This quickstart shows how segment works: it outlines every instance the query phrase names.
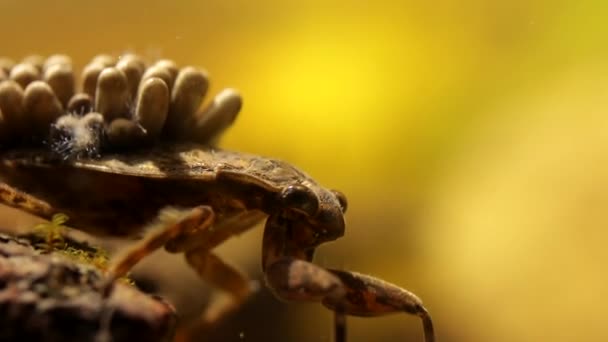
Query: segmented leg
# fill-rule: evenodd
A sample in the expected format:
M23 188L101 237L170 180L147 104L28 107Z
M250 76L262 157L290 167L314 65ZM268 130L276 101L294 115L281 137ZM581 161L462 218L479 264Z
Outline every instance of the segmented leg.
M12 187L5 183L0 183L0 202L12 207L14 207L43 218L50 220L54 214L57 214L50 204Z
M193 267L203 279L214 286L223 290L230 294L229 298L212 295L210 302L203 315L202 320L205 325L209 325L213 324L229 313L236 309L252 294L255 289L247 276L233 267L227 264L216 255L210 252L206 248L202 248L186 252L186 259L191 267Z
M339 278L346 293L345 297L339 298L328 296L324 298L322 304L332 310L336 310L349 315L366 317L379 316L394 313L403 312L419 316L422 320L425 339L426 342L435 342L433 323L429 314L418 297L412 293L397 286L376 278L370 276L348 271L328 269L328 271Z
M343 301L346 293L344 288L339 278L321 267L306 261L294 258L286 257L276 261L266 267L265 276L266 284L277 297L285 300L292 301L321 302L331 298L332 302L339 303ZM335 342L343 342L346 340L344 313L340 308L336 307L331 309L335 311Z
M251 228L264 217L263 213L255 211L250 211L225 217L218 223L211 207L201 206L188 211L178 211L174 209L164 209L159 216L160 220L151 234L115 262L110 269L110 273L113 279L123 276L137 263L152 252L164 246L166 250L172 253L184 252L188 263L205 281L229 293L230 299L221 301L222 297L213 296L209 306L203 316L202 323L206 325L212 324L219 320L226 314L238 308L253 291L252 282L243 274L223 261L210 251L230 237L243 232Z
M310 251L302 251L287 238L288 232L280 227L274 226L271 218L268 222L264 233L263 262L265 273L265 279L268 286L279 298L295 301L312 301L321 302L335 313L334 325L335 329L335 342L342 342L346 340L346 315L363 316L367 317L384 315L389 313L404 312L417 315L422 319L426 342L435 342L432 319L418 298L410 292L373 277L352 272L338 270L326 269L311 263L312 256Z
M244 274L224 262L216 255L210 251L232 236L237 235L253 227L266 216L261 211L247 211L222 217L220 221L216 221L210 229L199 229L196 233L185 236L179 236L166 244L165 249L172 253L185 252L186 259L190 266L197 271L203 280L228 293L230 297L220 296L216 294L211 297L210 303L202 317L202 325L207 326L218 321L227 314L237 309L254 291L257 286ZM195 330L201 327L190 327Z
M161 226L154 229L151 234L146 237L121 257L114 261L109 270L109 274L113 279L117 279L125 275L140 261L151 253L164 246L172 240L181 236L194 234L198 231L203 231L212 226L214 218L213 210L207 206L200 206L185 212L180 212L173 209L165 209L159 214L160 222L156 224Z
M193 234L182 235L178 236L165 244L165 249L171 253L177 253L195 249L205 248L210 250L218 246L232 236L240 234L252 228L266 216L262 211L245 211L235 214L233 214L215 221L211 229L199 229Z

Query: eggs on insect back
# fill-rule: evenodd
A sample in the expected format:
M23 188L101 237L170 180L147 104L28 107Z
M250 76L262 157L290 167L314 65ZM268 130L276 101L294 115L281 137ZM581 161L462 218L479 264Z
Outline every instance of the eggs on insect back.
M17 63L7 58L0 57L0 145L5 146L47 146L60 157L64 159L99 156L104 151L132 148L152 144L159 141L187 141L204 144L214 143L220 133L234 121L242 105L241 97L234 89L226 89L216 95L209 105L198 111L209 85L207 72L190 66L180 68L171 60L160 60L148 65L141 57L133 54L126 54L116 58L106 55L96 56L82 71L79 85L70 58L64 55L54 55L45 59L39 56L30 56Z

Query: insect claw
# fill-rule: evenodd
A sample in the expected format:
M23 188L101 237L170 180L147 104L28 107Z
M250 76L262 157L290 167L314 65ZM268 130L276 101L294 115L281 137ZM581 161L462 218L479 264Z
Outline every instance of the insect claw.
M435 335L433 323L430 315L426 309L422 306L419 307L418 315L421 319L423 324L423 327L425 342L435 342Z

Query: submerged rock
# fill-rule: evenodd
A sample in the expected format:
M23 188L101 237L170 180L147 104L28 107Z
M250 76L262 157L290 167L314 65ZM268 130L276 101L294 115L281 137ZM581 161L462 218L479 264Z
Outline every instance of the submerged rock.
M47 253L32 246L30 240L0 234L0 341L30 340L45 341L171 341L176 323L176 314L174 308L160 298L144 294L132 285L119 281L112 286L111 291L104 296L107 289L107 279L101 271L93 266L81 263L56 253Z

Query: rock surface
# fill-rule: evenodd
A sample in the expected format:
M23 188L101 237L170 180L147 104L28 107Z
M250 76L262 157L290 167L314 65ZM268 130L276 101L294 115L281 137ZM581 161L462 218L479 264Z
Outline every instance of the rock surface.
M30 240L0 234L0 341L30 340L47 341L170 341L173 335L176 323L176 314L173 307L161 299L146 295L133 286L119 281L115 283L109 296L104 299L103 295L106 279L100 270L93 266L77 262L65 256L54 253L46 253L31 246Z

